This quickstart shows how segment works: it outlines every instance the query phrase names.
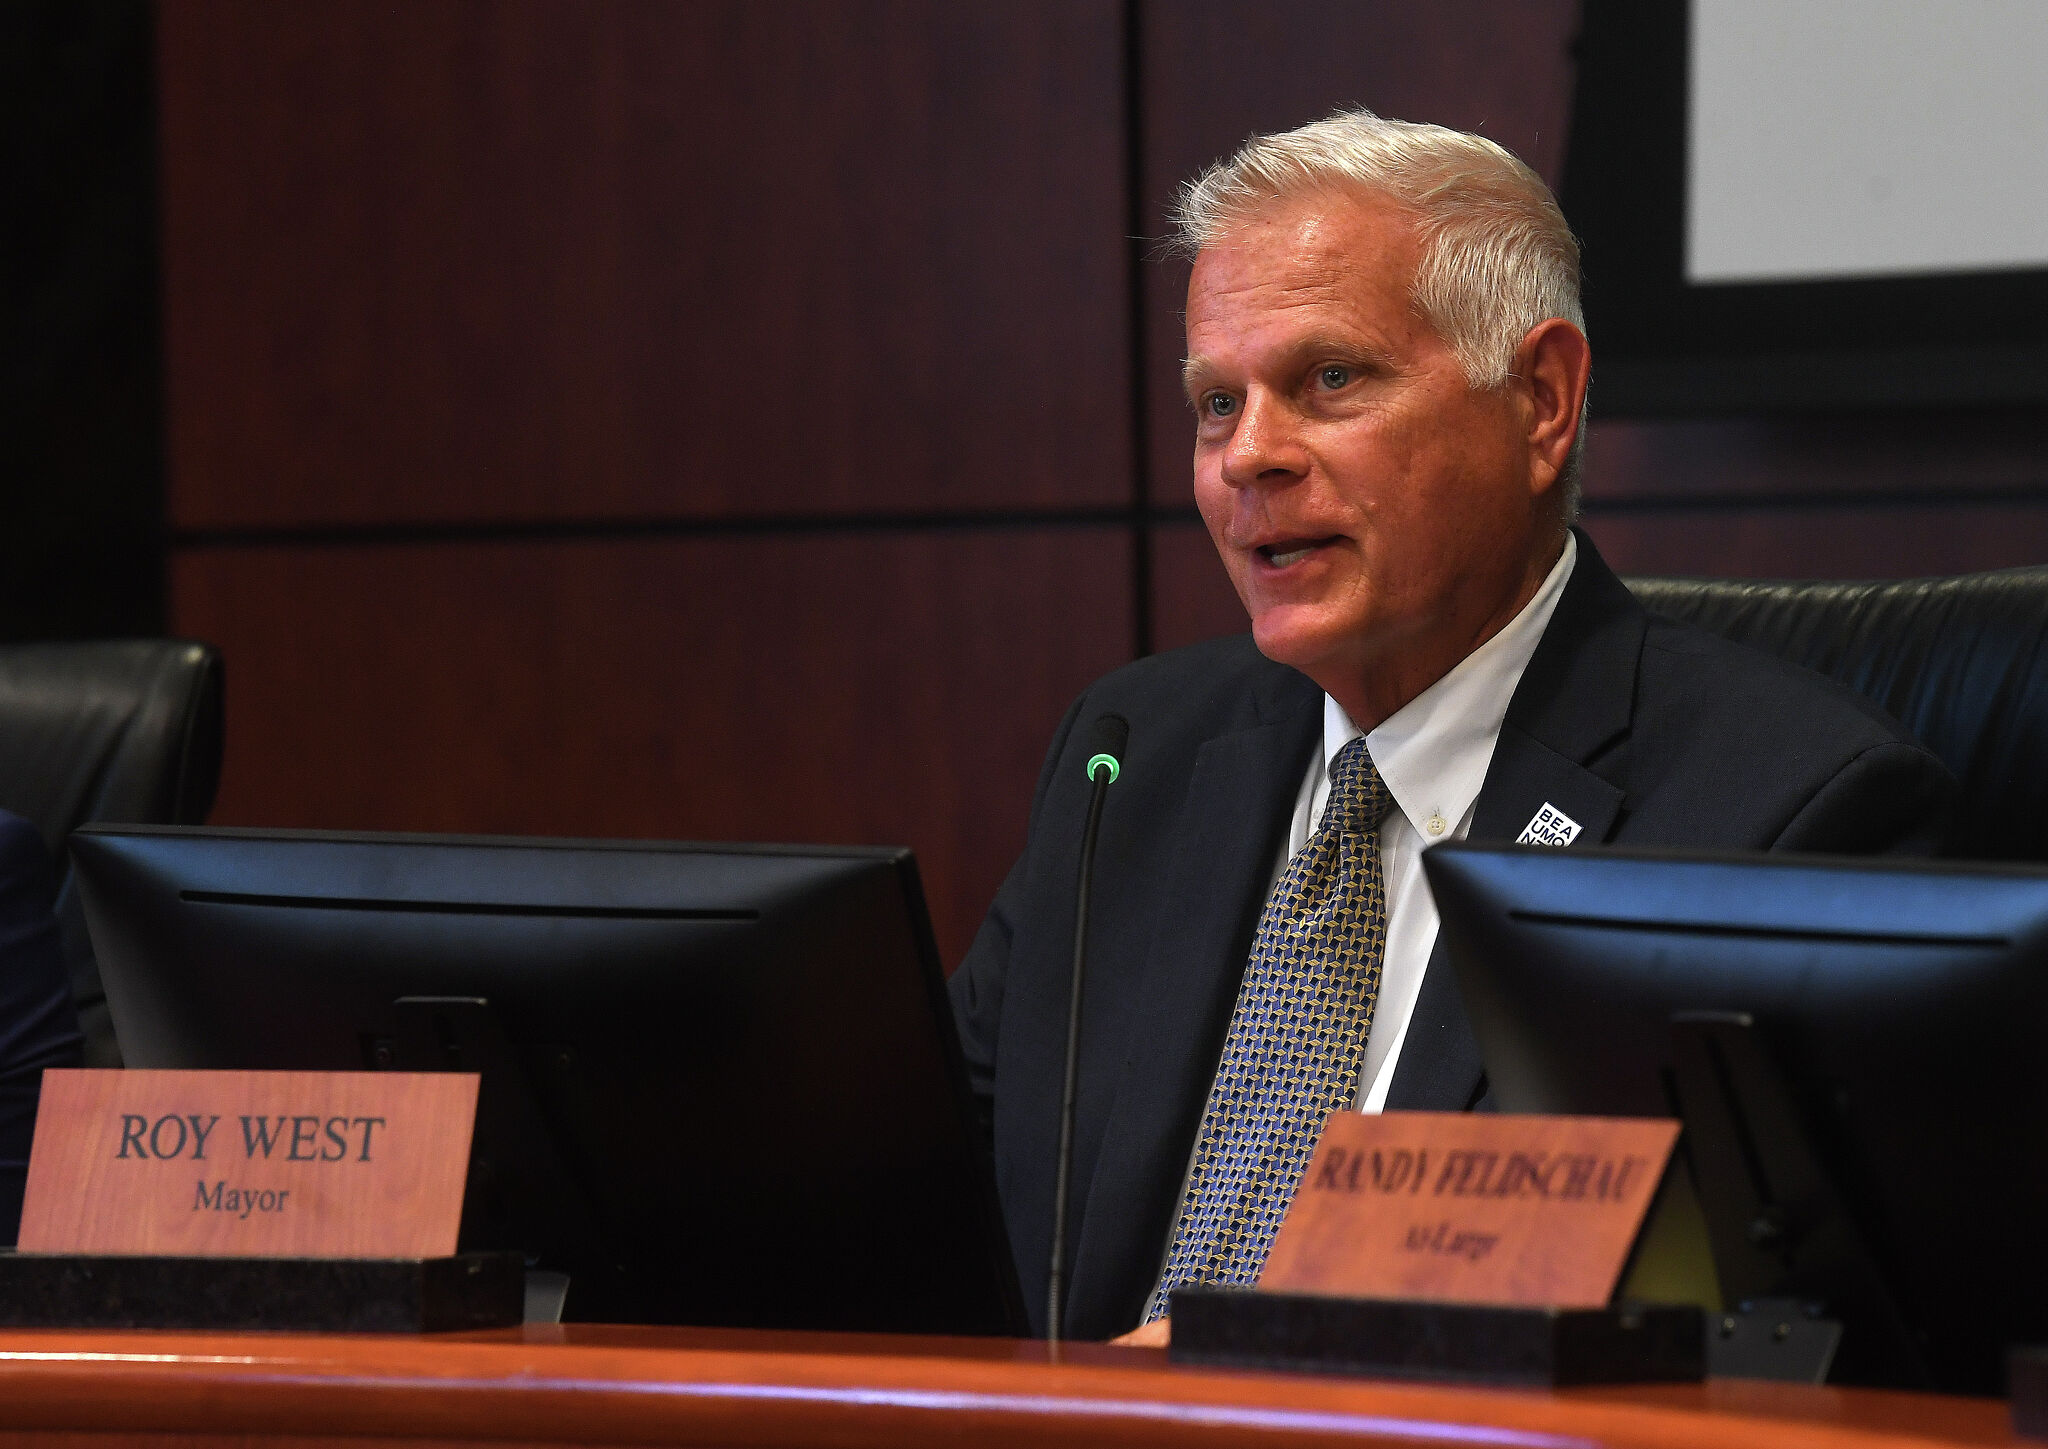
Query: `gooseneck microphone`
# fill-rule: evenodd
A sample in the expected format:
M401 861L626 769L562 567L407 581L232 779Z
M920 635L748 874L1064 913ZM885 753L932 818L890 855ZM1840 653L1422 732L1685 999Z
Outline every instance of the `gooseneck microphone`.
M1055 1344L1061 1339L1066 1265L1066 1224L1072 1159L1085 960L1092 869L1099 824L1109 786L1118 778L1129 735L1128 721L1114 713L1096 719L1085 769L1093 785L1081 844L1064 1079L1055 1181L1054 1212L1047 1295L1047 1338Z

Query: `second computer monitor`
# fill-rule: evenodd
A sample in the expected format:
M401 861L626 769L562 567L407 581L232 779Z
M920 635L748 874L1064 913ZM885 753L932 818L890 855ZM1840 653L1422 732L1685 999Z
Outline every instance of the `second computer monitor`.
M1633 851L1443 846L1424 857L1443 932L1498 1106L1510 1111L1664 1115L1688 1097L1723 1181L1701 1181L1702 1200L1760 1207L1749 1221L1722 1221L1715 1230L1725 1286L1768 1290L1768 1264L1786 1265L1790 1290L1848 1303L1843 1359L1874 1378L1913 1377L1950 1389L1996 1390L2007 1344L2048 1339L2048 1071L2048 871L2032 867Z
M122 1048L130 1065L181 1068L479 1070L483 1081L462 1245L524 1250L535 1267L569 1273L568 1315L595 1320L999 1333L1022 1324L1000 1217L974 1131L917 875L908 851L90 826L72 838L77 872Z

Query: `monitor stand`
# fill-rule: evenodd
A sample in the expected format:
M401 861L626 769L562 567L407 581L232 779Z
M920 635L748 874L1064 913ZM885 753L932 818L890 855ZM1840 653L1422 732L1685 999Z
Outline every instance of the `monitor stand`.
M525 1255L530 1319L537 1309L556 1322L573 1287L567 1269L614 1263L605 1232L560 1149L561 1136L551 1124L534 1084L532 1068L485 997L409 996L394 1000L391 1017L362 1032L366 1064L373 1070L466 1071L480 1074L479 1097L459 1240L465 1249L512 1249Z
M1709 1337L1709 1372L1729 1376L1932 1387L1926 1364L1833 1179L1811 1148L1792 1098L1747 1013L1687 1012L1672 1017L1669 1091L1684 1126L1683 1145L1706 1224L1723 1301L1729 1309Z

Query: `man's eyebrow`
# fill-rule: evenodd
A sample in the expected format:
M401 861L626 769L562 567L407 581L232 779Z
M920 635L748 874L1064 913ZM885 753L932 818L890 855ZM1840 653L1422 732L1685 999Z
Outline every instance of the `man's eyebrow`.
M1355 359L1370 366L1388 366L1389 358L1386 349L1373 340L1364 337L1326 332L1317 332L1294 340L1281 355L1281 360L1288 365L1301 365L1310 359L1327 356ZM1211 360L1201 355L1193 355L1184 359L1182 369L1183 388L1191 403L1195 400L1199 388L1213 376L1216 369Z
M1299 365L1311 359L1324 357L1351 358L1370 363L1384 363L1387 359L1386 349L1374 340L1360 335L1317 332L1300 338L1287 348L1283 355L1288 363Z

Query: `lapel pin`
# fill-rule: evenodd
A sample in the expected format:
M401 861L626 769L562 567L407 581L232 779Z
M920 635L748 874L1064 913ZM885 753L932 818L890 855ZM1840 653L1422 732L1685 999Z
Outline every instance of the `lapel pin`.
M1561 847L1570 846L1580 832L1581 826L1547 800L1517 838L1516 843Z

